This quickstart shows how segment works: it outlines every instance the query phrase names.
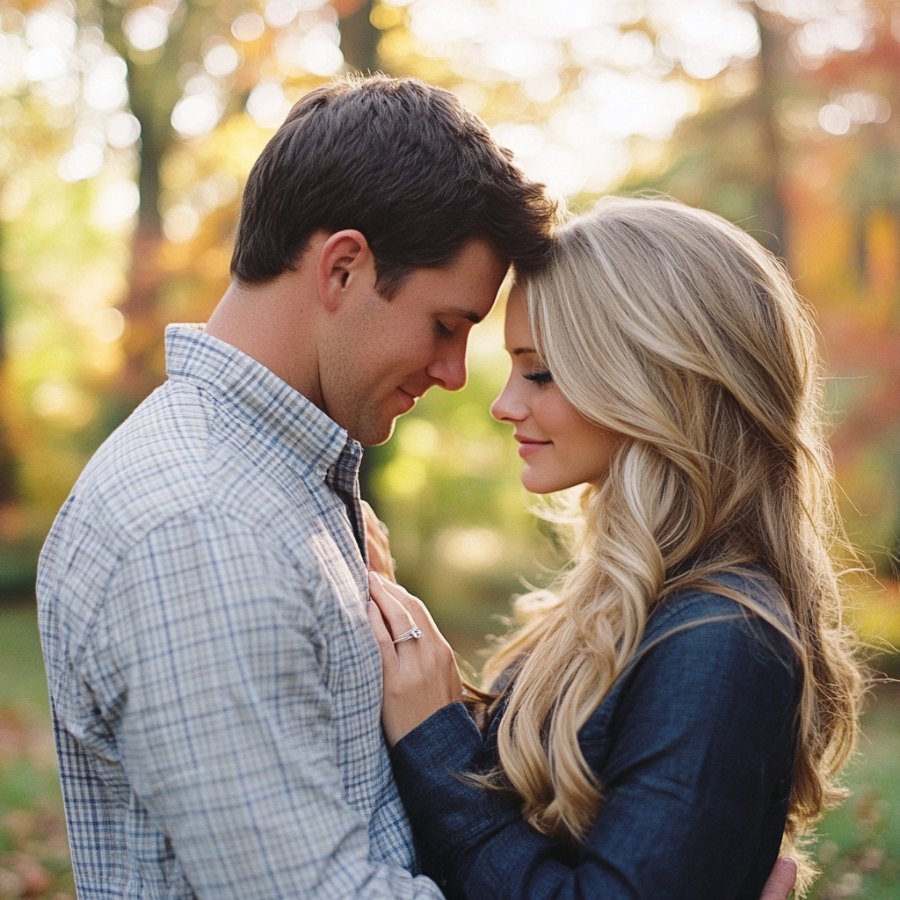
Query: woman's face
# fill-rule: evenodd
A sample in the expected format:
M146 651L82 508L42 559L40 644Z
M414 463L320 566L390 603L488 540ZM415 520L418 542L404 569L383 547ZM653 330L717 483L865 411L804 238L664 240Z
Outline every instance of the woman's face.
M502 392L492 405L491 412L495 419L515 425L514 437L520 444L519 453L525 462L521 483L533 493L549 493L589 482L596 483L606 475L613 454L623 439L621 435L590 422L565 398L536 352L522 291L514 287L508 302L505 329L506 348L512 360L512 371Z

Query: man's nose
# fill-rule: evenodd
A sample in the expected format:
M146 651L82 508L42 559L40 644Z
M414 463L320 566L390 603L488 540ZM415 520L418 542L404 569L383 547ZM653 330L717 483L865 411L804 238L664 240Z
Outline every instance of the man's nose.
M435 359L428 368L428 374L443 388L450 391L456 391L465 386L467 380L466 361L466 347L464 343L461 347L454 347Z

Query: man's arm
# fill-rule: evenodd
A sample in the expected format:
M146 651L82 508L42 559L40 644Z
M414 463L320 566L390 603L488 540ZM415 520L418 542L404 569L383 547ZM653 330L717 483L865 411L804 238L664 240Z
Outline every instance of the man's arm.
M114 729L124 765L135 794L135 822L148 833L157 828L160 842L168 843L198 897L219 900L265 900L269 898L441 898L432 881L369 858L369 823L365 814L349 804L338 764L342 749L334 697L322 671L329 650L291 560L236 523L210 516L174 520L152 532L122 561L112 586L120 616L97 639L105 642L127 691L108 695L104 716ZM377 721L353 752L381 752Z

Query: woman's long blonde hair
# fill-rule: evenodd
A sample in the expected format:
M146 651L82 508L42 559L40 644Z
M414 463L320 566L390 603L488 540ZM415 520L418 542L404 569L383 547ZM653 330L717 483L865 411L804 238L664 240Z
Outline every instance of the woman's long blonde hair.
M522 282L537 349L564 395L586 418L626 436L604 481L586 488L579 505L580 530L574 560L552 594L532 594L519 600L526 624L487 662L486 685L511 666L518 667L499 732L499 767L486 781L511 788L522 798L524 818L542 833L564 841L581 841L599 814L603 789L579 750L578 733L637 651L650 613L675 591L698 585L725 593L709 577L755 560L764 564L782 589L793 619L795 634L749 597L735 598L780 629L797 649L803 681L795 775L786 831L786 849L823 810L843 796L832 779L854 749L862 679L842 617L842 586L831 554L845 544L835 505L830 458L823 438L822 373L810 315L778 261L743 231L715 215L667 201L608 198L564 227L547 270ZM676 576L676 566L699 557L703 562ZM813 871L803 864L800 885L808 883Z

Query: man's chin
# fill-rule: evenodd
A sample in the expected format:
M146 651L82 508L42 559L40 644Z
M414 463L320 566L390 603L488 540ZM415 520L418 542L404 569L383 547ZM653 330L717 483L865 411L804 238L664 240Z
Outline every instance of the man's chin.
M348 429L348 434L356 441L364 446L377 446L383 444L389 440L394 431L396 419L392 419L387 423L366 423L353 429Z

